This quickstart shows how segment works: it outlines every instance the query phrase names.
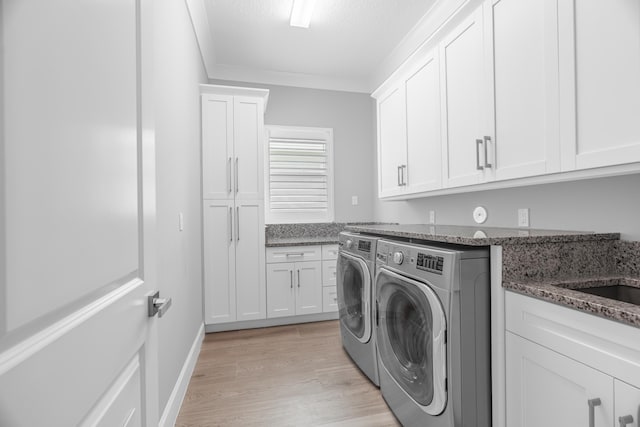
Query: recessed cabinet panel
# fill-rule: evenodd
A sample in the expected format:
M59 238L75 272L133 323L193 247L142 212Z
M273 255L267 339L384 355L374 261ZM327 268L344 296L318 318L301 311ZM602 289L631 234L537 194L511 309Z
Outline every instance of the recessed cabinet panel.
M268 285L267 308L267 318L291 316L295 315L295 280L294 275L295 267L295 263L277 263L275 264L267 264L267 281Z
M235 176L234 167L233 136L233 97L221 95L202 94L202 135L203 143L202 154L203 176L203 199L225 199L233 197L234 180Z
M422 66L406 80L407 139L407 156L406 185L409 192L419 192L440 188L442 180L441 137L441 131L439 69L439 63L436 50L435 54L430 55Z
M297 284L296 291L296 314L298 315L318 313L322 312L322 307L323 295L322 291L321 262L319 261L310 262L296 263L295 279Z
M481 8L454 31L446 37L441 46L441 69L444 92L442 108L444 114L445 144L446 150L444 154L445 186L452 187L480 183L484 178L485 157L482 145L476 142L485 135L484 114L486 107L483 96L484 85L483 72L484 63L483 50L482 9Z
M379 196L382 197L400 194L403 189L402 185L403 177L406 172L406 110L404 90L399 87L378 102L378 139L379 185Z
M565 85L575 84L576 95L574 100L566 99L566 105L576 107L576 123L575 166L579 169L640 161L640 55L640 2L631 0L614 0L603 2L594 0L573 1L574 14L561 23L565 31L575 25L574 30L567 32L575 37L575 68L573 78L565 81ZM562 57L566 64L570 64L572 57Z
M263 130L263 101L259 98L248 98L235 96L234 101L234 138L235 144L234 151L235 157L234 162L236 185L236 200L254 200L263 199L263 141L264 137Z
M530 176L559 171L560 165L558 105L558 65L557 0L528 1L524 0L493 0L487 4L486 18L488 31L486 60L493 71L491 78L493 89L495 120L494 151L495 155L495 178L500 180Z

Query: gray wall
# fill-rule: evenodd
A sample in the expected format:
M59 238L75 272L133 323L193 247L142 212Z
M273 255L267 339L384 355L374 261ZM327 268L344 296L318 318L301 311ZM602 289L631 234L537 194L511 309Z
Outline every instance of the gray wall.
M199 83L206 83L206 76L185 2L172 0L155 0L154 5L155 21L155 32L156 116L157 171L158 285L161 295L173 298L173 306L158 323L159 343L159 386L160 416L165 407L202 322L201 226L200 127ZM184 231L178 231L178 212L184 214Z
M610 232L620 232L625 240L640 240L640 199L639 195L640 183L640 174L625 176L584 180L499 190L483 191L462 194L424 198L401 202L386 202L377 200L375 204L375 220L408 223L428 223L430 210L436 210L436 224L475 225L472 216L473 209L477 206L484 206L488 212L488 220L482 225L504 227L517 227L517 208L530 208L530 228L537 228Z
M264 122L269 125L283 125L333 128L334 132L335 222L371 221L373 217L374 189L373 181L374 177L375 139L372 111L373 99L366 94L247 83L213 80L209 83L264 88L270 89L269 99ZM358 196L359 204L354 207L351 202L352 196Z

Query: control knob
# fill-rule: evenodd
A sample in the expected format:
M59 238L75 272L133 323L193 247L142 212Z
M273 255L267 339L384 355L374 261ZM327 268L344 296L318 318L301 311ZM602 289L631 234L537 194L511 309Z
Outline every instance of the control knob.
M353 245L353 241L351 239L347 239L349 240L346 240L345 245L347 249L351 249Z
M393 254L393 260L395 264L400 265L403 263L404 259L404 254L400 251L398 251Z

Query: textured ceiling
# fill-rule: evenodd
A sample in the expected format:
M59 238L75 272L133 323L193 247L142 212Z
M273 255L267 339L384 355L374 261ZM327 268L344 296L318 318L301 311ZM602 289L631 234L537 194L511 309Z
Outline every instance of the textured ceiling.
M290 27L288 23L292 0L204 0L215 54L215 64L251 70L256 76L263 72L348 79L367 79L374 67L378 66L433 4L435 0L317 0L310 27L306 29Z

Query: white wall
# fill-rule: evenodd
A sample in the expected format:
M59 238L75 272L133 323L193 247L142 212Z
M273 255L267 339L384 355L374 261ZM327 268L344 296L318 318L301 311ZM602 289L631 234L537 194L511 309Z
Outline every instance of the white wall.
M373 217L374 189L374 178L375 138L372 112L373 100L368 94L247 83L213 80L209 83L264 88L271 90L264 122L268 125L284 125L334 128L335 222L344 222L371 221ZM351 202L352 196L358 196L359 204L354 207Z
M517 188L476 192L462 194L424 198L401 202L393 202L375 201L375 221L388 221L406 223L428 223L428 210L436 210L436 224L473 225L472 212L476 206L484 206L488 212L486 226L517 227L517 208L530 208L530 227L536 228L608 232L620 232L624 240L640 240L640 198L637 193L640 188L640 174L619 177L603 178Z
M205 72L184 0L156 0L154 4L155 60L156 96L157 206L159 285L161 296L173 297L173 306L159 322L159 399L161 416L202 322L201 226L200 121L199 84L207 82ZM184 231L180 232L178 228L178 212L184 214Z
M6 319L4 313L7 313L7 309L5 306L7 300L6 295L6 236L5 229L6 225L5 216L5 170L4 113L4 106L5 102L4 89L4 55L0 53L0 313L3 313L0 317L0 336L4 336L6 329ZM3 17L3 2L0 2L0 22L4 22ZM0 46L4 46L4 31L0 31Z

